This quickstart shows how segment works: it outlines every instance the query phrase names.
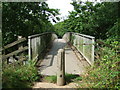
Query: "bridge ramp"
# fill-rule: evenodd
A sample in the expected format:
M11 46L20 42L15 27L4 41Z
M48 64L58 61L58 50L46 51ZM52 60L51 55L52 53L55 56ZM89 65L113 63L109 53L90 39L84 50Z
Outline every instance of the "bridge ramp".
M65 72L69 74L79 74L79 75L84 73L85 69L85 65L89 65L86 63L88 62L84 60L83 62L85 63L80 62L82 61L78 59L73 51L70 47L68 47L64 39L56 39L53 44L53 46L50 51L46 56L39 66L39 67L38 69L40 74L45 75L57 75L57 53L59 49L64 48L65 48Z

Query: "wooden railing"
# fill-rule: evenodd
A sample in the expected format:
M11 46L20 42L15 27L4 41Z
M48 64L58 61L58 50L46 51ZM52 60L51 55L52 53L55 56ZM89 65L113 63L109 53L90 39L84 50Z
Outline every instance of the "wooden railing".
M23 55L23 52L25 52L26 50L28 50L28 46L23 46L23 44L22 43L28 40L26 38L21 38L22 37L18 38L18 40L17 41L15 41L1 48L0 51L2 51L2 62L4 63L5 62L7 61L8 64L11 62L9 60L10 57L13 57L13 60L12 61L14 61L12 63L16 61L24 61L24 60L27 60L27 57L26 57ZM6 54L6 52L5 52L7 49L10 49L10 48L15 48L16 45L19 45L17 46L18 47L18 50L12 51L12 52ZM15 59L17 59L15 60ZM19 54L19 55L18 54ZM17 55L18 55L18 56ZM17 56L17 57L16 57Z

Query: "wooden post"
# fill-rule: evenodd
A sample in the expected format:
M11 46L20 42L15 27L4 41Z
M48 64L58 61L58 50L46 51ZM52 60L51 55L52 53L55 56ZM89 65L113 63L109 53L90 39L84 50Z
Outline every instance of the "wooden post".
M31 39L32 38L28 37L28 50L29 60L33 59L31 57Z
M23 45L21 44L19 44L18 47L18 49L23 49ZM20 40L22 37L23 36L18 36L18 40Z
M58 61L58 66L57 79L57 85L59 86L63 86L65 83L65 54L64 49L60 49L58 52L58 57L57 55Z
M18 50L23 49L23 44L18 44ZM22 59L24 55L22 52L20 55L20 59ZM18 36L18 40L22 39L22 36ZM22 63L23 65L23 62Z

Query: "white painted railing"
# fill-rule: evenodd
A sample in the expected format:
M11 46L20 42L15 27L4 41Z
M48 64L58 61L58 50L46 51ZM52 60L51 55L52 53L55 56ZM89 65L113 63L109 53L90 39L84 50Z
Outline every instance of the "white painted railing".
M41 54L52 42L53 41L55 41L53 40L57 38L56 34L52 33L47 33L49 32L45 33L39 34L28 36L28 42L29 50L28 48L29 60L31 60L37 58L39 58Z
M94 37L87 35L77 33L73 33L69 32L70 33L66 33L64 36L65 39L68 41L66 42L71 42L73 46L75 46L77 49L84 57L88 62L91 66L94 62L94 43L95 37ZM71 38L67 38L68 37L69 37ZM65 36L67 37L65 38L65 37Z

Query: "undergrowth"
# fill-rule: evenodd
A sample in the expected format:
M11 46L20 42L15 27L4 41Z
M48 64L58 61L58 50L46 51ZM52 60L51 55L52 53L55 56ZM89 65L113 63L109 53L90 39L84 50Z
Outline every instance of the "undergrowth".
M33 82L37 80L38 78L38 76L36 75L38 75L36 67L34 66L35 64L32 60L31 61L27 61L29 62L25 65L19 65L15 66L11 65L8 65L3 68L2 79L2 87L5 88L14 88L12 89L17 88L30 88L32 86Z
M114 40L115 41L110 42L110 40L107 40L104 42L108 44L109 42L109 45L113 46L113 48L107 47L102 45L101 47L97 48L96 49L97 53L99 53L99 58L96 59L94 65L91 67L87 68L87 73L86 71L85 75L82 76L82 83L80 83L80 87L87 88L111 88L120 89L120 80L119 76L120 72L120 58L119 47L118 49L114 49L120 45L120 43L119 42Z

